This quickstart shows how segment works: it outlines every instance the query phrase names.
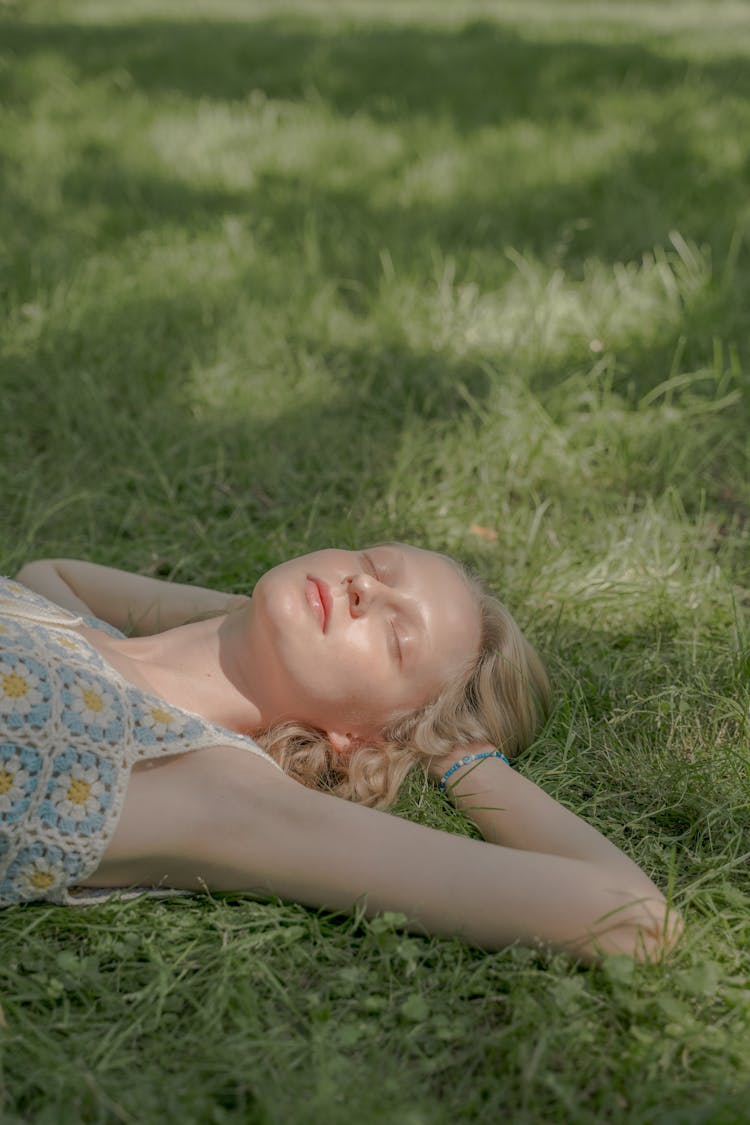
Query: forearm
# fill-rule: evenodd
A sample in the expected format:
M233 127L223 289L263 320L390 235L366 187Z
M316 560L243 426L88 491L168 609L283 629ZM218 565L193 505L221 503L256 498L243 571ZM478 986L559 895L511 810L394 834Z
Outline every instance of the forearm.
M153 634L180 625L201 616L224 612L239 600L238 596L201 587L163 581L80 560L57 559L29 562L17 573L18 580L58 604L75 612L97 616L123 631L139 635Z
M629 880L638 882L650 893L660 894L654 884L639 867L603 835L581 818L561 805L537 786L498 758L487 758L461 768L446 784L450 798L475 824L488 842L522 850L586 861L626 875Z
M520 883L528 876L535 893L547 900L543 908L556 914L555 899L561 895L566 904L560 919L589 911L585 903L611 899L612 915L598 919L596 940L585 939L578 950L587 960L599 953L631 952L639 933L645 942L643 955L672 948L683 930L682 917L640 867L589 824L571 812L500 759L488 757L461 767L446 783L451 800L475 823L487 841L517 854ZM542 870L556 873L551 885L542 890L538 865L541 860ZM436 779L453 763L450 759L431 770ZM456 761L466 753L466 747L454 755Z

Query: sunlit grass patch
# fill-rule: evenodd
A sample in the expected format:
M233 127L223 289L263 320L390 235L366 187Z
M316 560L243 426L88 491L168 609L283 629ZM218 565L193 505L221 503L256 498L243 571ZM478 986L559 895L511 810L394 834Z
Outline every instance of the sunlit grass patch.
M427 290L413 278L400 279L389 258L384 261L383 320L392 325L402 319L404 336L417 348L444 348L455 355L487 357L510 364L515 373L566 359L579 361L588 356L647 347L675 339L675 331L693 311L714 296L713 269L706 249L688 245L678 232L672 232L672 247L657 247L645 253L640 262L603 263L595 259L584 262L582 278L570 277L561 266L552 267L509 246L496 247L497 256L507 261L508 278L503 286L484 292L478 282L457 280L455 259L437 260L433 286Z

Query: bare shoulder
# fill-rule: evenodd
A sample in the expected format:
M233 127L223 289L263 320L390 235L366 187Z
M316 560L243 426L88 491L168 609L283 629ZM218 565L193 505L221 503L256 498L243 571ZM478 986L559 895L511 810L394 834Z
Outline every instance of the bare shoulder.
M275 790L279 783L295 784L270 761L258 754L231 745L210 747L137 762L132 768L120 816L100 866L87 884L95 887L157 882L179 885L174 879L184 878L183 860L195 855L224 833L241 829L243 833L251 833L262 819L262 810L268 806L268 786Z

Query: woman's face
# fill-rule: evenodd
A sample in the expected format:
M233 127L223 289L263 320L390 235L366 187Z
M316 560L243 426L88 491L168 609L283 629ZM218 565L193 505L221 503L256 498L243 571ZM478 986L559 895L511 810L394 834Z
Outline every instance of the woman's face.
M445 556L405 545L388 544L361 551L327 549L289 560L265 574L256 585L243 634L246 676L265 724L289 718L327 730L336 748L344 749L352 738L372 736L401 715L430 701L477 657L480 639L479 611L473 593L455 565Z

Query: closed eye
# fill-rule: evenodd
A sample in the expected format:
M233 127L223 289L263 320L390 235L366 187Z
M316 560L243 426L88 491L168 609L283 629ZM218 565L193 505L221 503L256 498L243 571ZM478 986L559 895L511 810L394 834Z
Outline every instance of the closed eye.
M380 581L381 578L376 566L371 556L365 552L362 557L370 573L376 580Z
M394 623L390 622L392 638L389 643L395 658L401 667L403 665L403 655L400 638ZM371 556L367 552L363 552L362 557L371 575L378 581L383 581L382 575Z
M400 640L398 633L394 625L392 623L392 632L395 640L394 647L394 651L399 663L402 664L402 652Z

